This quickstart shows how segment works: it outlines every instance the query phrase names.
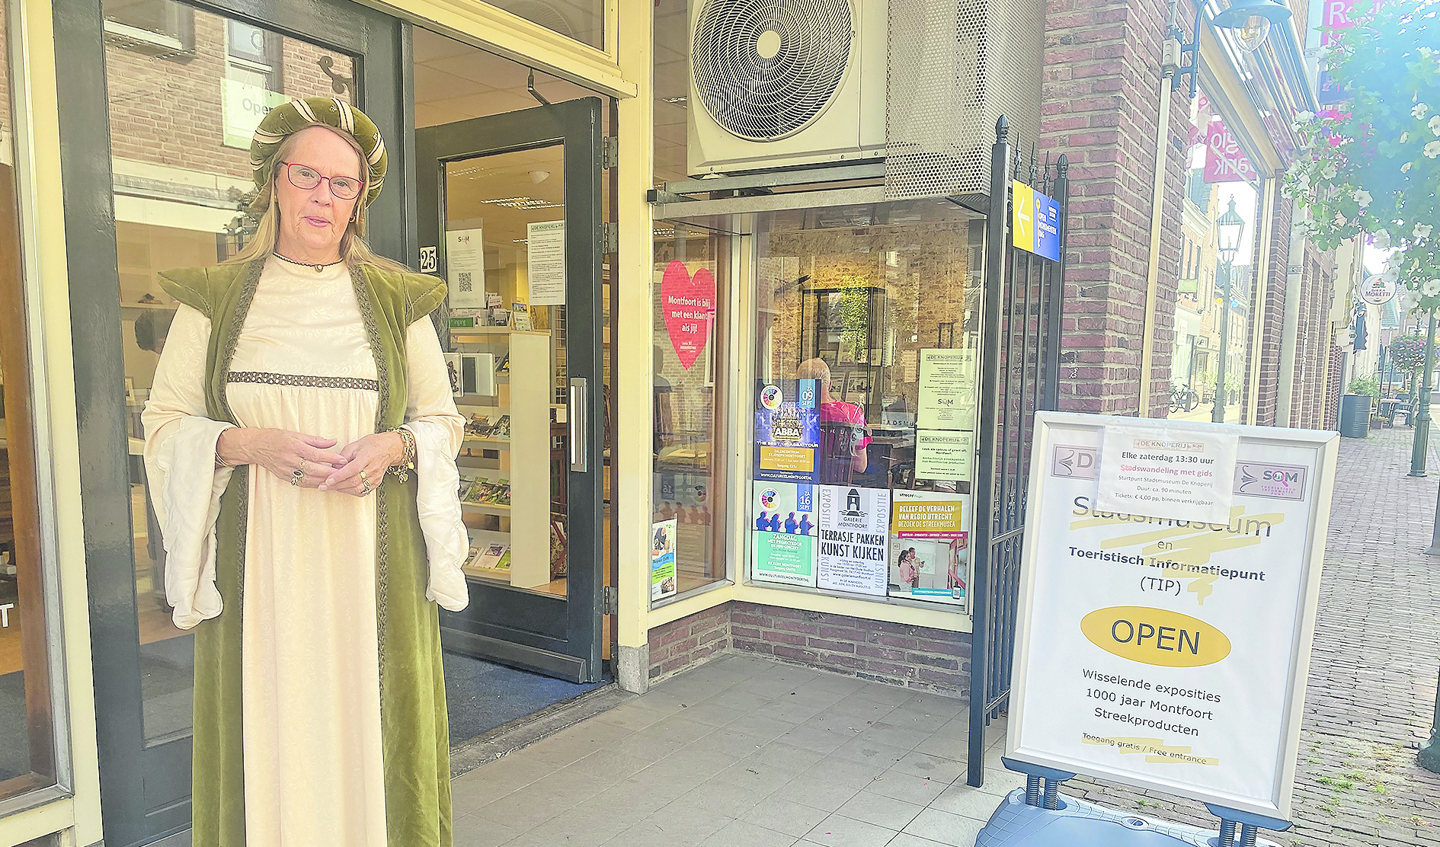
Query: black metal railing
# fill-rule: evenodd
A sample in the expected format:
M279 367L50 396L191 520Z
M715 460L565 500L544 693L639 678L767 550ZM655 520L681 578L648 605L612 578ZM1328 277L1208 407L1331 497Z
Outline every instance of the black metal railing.
M1054 163L1037 161L1033 146L1025 165L1010 141L1008 121L1003 116L996 124L996 142L992 150L990 206L986 232L978 453L974 500L975 506L973 635L972 639L968 784L979 787L983 781L987 726L1008 707L1034 412L1039 409L1056 409L1058 397L1068 192L1068 162L1064 154ZM1054 199L1059 207L1059 261L1053 261L1015 246L1011 229L1012 179Z

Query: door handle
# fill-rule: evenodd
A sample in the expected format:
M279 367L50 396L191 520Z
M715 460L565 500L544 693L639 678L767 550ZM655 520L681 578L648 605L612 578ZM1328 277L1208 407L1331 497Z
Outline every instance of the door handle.
M570 470L577 472L589 472L588 424L588 381L584 378L571 378L569 388L569 424Z

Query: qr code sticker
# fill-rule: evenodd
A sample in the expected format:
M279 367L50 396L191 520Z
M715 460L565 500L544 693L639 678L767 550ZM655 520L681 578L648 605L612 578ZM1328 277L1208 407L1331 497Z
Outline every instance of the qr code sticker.
M473 292L472 272L458 272L458 284L460 292L465 293Z

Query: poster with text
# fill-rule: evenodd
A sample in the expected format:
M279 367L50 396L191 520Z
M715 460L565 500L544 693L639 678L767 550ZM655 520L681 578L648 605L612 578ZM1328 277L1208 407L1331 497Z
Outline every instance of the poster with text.
M878 596L887 595L887 571L890 501L890 490L847 486L819 485L819 549L817 573L817 588Z
M673 518L652 524L652 555L651 602L677 594L676 563L676 548L678 528L678 519Z
M938 348L919 350L918 427L922 429L945 430L974 430L976 406L976 351L972 349L956 349Z
M973 432L961 431L927 430L921 429L916 431L916 476L921 479L967 481L971 479L975 447Z
M1024 545L1007 756L1273 817L1287 818L1300 729L1338 433L1275 429L1252 437L1249 428L1212 426L1212 433L1239 435L1237 457L1227 482L1233 505L1223 519L1158 517L1097 506L1100 451L1110 449L1104 432L1112 417L1038 412ZM1150 421L1165 440L1191 439L1194 426Z
M533 222L527 224L527 268L529 284L529 305L563 305L565 301L565 221Z
M958 606L963 613L969 611L970 560L969 539L970 513L969 496L925 491L896 490L892 493L889 574L889 594Z
M815 485L758 481L753 484L752 521L753 561L752 578L756 581L815 587L816 541L818 530L816 518Z
M760 380L756 385L754 447L754 479L778 482L815 483L818 470L817 460L820 435L817 383L813 380L785 380L770 382Z
M485 290L485 271L482 228L446 231L446 252L445 257L450 309L482 309L486 307Z

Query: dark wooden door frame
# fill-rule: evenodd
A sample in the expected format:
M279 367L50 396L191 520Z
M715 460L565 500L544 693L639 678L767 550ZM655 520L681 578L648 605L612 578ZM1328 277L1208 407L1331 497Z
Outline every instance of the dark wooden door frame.
M470 583L470 607L459 613L441 612L442 634L449 649L528 668L575 682L597 682L602 671L603 493L604 396L602 334L602 232L601 99L586 98L419 130L415 158L421 244L435 247L438 274L444 277L444 241L439 230L445 207L443 167L446 162L564 143L567 379L586 378L586 444L592 449L587 472L568 470L567 487L570 508L567 523L567 598Z
M102 0L54 0L52 7L55 39L67 262L79 443L79 460L105 843L118 847L142 844L188 827L191 744L189 737L145 747L140 681L122 345ZM413 207L413 78L410 25L369 8L341 0L194 0L198 8L354 55L361 107L374 119L386 138L390 159L387 188L370 210L370 243L381 253L404 262L416 256Z

